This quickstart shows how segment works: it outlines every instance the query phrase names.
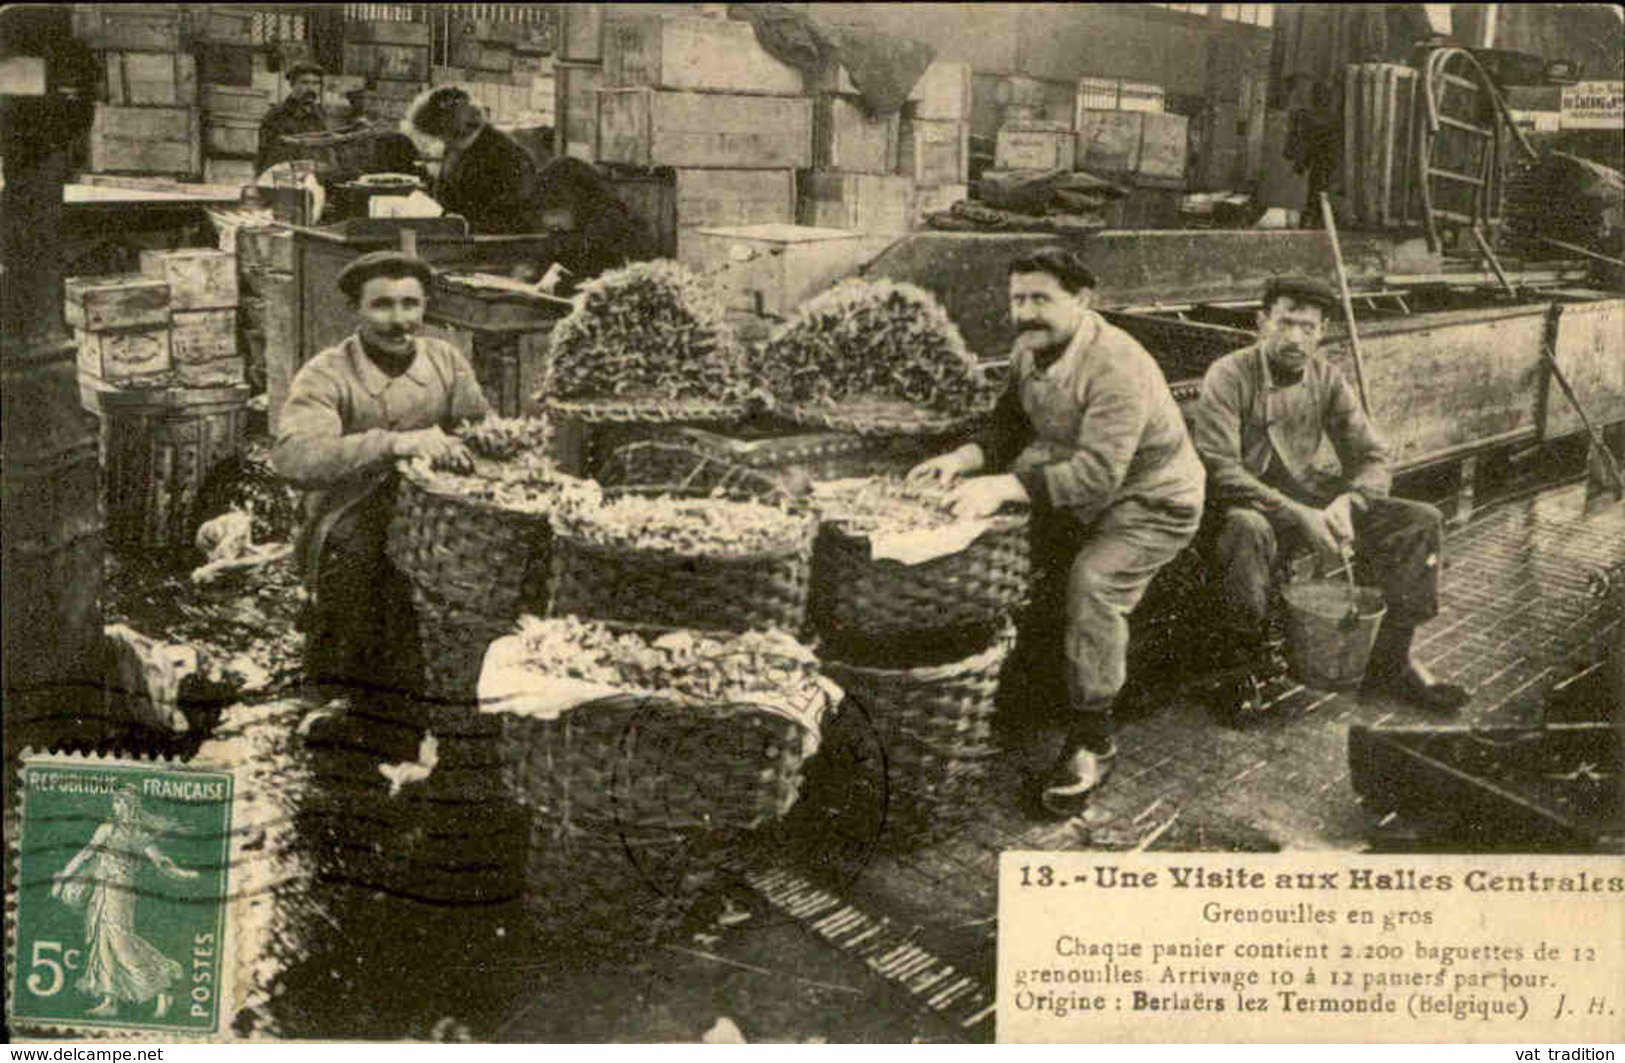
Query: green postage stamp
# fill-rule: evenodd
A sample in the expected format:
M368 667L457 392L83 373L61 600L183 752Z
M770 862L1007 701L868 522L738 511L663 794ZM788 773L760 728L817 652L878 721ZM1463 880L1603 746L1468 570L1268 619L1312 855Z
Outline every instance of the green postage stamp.
M230 984L228 911L233 777L229 771L146 761L49 754L25 756L12 798L19 813L12 823L14 909L8 926L9 1018L15 1029L212 1037L219 1032Z

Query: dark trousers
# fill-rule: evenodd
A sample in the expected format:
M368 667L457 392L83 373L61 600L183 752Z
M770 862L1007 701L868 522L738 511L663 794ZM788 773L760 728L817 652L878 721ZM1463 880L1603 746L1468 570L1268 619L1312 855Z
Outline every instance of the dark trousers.
M305 654L305 675L309 682L366 690L413 691L420 689L423 665L409 581L388 559L385 550L391 510L391 492L379 490L356 504L336 520L322 541L312 592L313 600Z
M1363 511L1356 509L1353 514L1356 579L1362 584L1381 588L1388 606L1388 624L1415 628L1438 613L1437 596L1443 521L1438 509L1425 503L1393 498L1371 498ZM1261 635L1267 614L1271 578L1278 557L1286 557L1303 544L1295 527L1283 515L1273 516L1248 507L1230 507L1210 513L1211 552L1220 576L1229 628L1241 635Z

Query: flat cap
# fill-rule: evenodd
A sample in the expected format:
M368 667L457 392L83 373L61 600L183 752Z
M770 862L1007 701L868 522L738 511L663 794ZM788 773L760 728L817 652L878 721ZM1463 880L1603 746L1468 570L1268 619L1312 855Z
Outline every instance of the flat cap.
M1275 276L1267 283L1263 297L1263 306L1267 311L1279 298L1288 297L1299 303L1317 306L1328 313L1339 305L1338 295L1330 285L1312 276Z
M337 282L340 291L352 300L358 298L362 287L366 281L378 277L417 277L427 291L432 275L431 267L424 260L396 251L377 251L362 255L351 262L340 273Z
M325 77L325 70L318 64L308 59L296 61L285 72L286 79L291 82L303 74L315 74L320 77Z

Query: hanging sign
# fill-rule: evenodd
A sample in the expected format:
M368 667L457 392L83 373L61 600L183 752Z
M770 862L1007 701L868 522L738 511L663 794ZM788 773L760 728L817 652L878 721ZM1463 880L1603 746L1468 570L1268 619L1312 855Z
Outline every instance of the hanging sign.
M1564 87L1562 92L1560 125L1564 129L1625 129L1625 81L1587 81Z

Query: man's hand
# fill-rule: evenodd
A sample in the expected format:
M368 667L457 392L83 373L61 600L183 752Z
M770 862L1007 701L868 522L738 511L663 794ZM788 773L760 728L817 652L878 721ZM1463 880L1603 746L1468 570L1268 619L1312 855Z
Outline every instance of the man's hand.
M1351 544L1354 538L1354 528L1352 516L1357 500L1355 495L1346 493L1339 496L1323 510L1328 527L1338 540L1340 547Z
M547 294L555 294L560 285L575 275L569 270L556 261L549 268L537 284L538 289Z
M1294 522L1305 540L1322 558L1327 560L1339 558L1342 552L1339 538L1330 526L1327 512L1307 505L1292 503L1291 512Z
M394 453L396 457L410 458L423 457L428 459L433 467L461 473L471 472L474 467L473 457L462 441L446 434L436 425L421 430L396 433L394 439Z
M962 475L976 471L981 465L981 449L973 445L966 445L955 450L921 462L909 471L906 478L911 482L937 482L951 485Z
M959 484L954 490L950 500L955 516L961 519L972 520L990 516L997 512L1006 502L1023 502L1029 500L1026 491L1018 478L1011 474L972 477Z

